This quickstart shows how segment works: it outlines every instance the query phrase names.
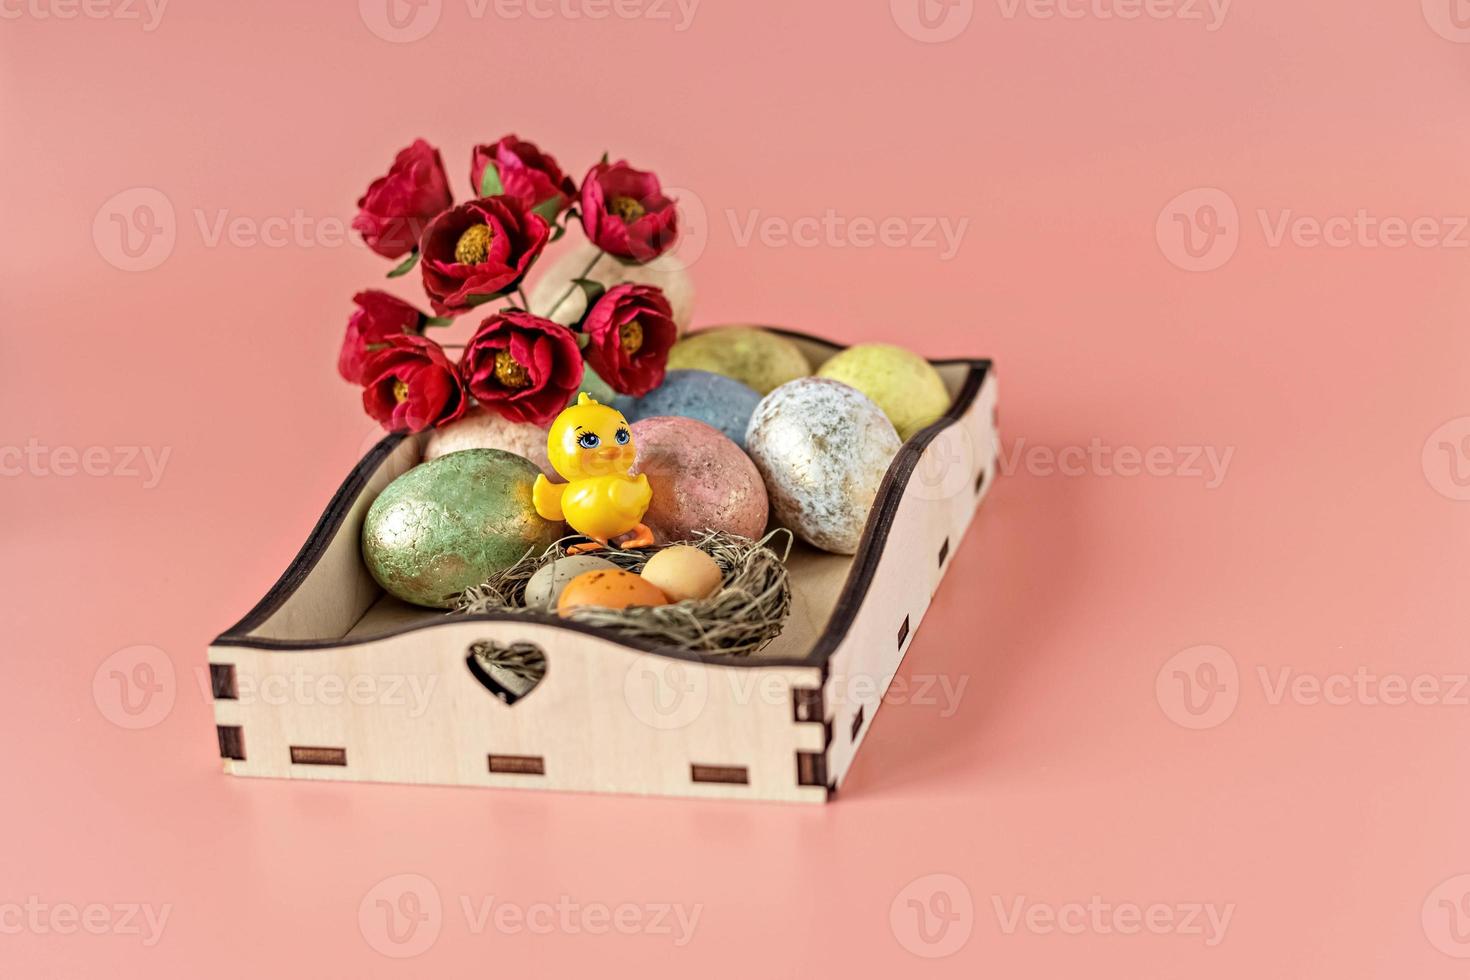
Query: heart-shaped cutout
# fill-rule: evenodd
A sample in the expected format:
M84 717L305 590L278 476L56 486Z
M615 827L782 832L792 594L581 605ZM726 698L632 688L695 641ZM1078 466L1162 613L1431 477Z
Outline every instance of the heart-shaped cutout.
M527 642L504 644L489 640L472 643L465 663L474 679L507 705L512 705L530 693L544 679L547 668L547 660L540 646Z

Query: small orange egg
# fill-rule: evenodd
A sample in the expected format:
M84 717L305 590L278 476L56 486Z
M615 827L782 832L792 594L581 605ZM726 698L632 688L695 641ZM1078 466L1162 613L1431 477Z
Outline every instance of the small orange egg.
M564 618L577 608L588 607L623 609L635 606L656 606L668 604L668 599L661 590L637 575L620 569L600 569L579 574L567 584L558 602L558 614Z

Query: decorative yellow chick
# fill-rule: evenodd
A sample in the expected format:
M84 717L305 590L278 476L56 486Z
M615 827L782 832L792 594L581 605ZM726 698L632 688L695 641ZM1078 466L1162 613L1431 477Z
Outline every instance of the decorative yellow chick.
M606 548L610 540L630 533L634 536L620 543L623 548L645 547L655 543L650 529L641 522L653 496L647 475L629 476L637 456L628 422L617 409L600 404L583 391L576 404L563 410L553 422L548 439L548 457L555 471L569 482L555 485L540 474L534 483L533 494L534 508L543 519L565 522L593 542L568 549L569 555Z

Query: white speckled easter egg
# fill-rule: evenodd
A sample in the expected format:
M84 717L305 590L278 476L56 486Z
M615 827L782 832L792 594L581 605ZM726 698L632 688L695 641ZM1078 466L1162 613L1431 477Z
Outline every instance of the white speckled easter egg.
M511 421L486 408L476 406L460 419L433 431L428 438L424 452L425 462L459 451L469 449L498 449L529 459L548 476L556 477L548 459L547 450L548 429L530 424Z
M818 377L830 378L852 386L867 396L886 414L904 441L943 415L950 409L951 400L947 387L936 369L923 357L898 346L883 344L862 344L845 349L824 363L816 372Z
M642 283L660 288L670 304L675 322L681 333L688 329L692 316L694 289L692 281L680 260L669 252L643 265L624 264L610 255L602 255L588 272L588 265L600 250L590 243L585 242L565 251L552 260L530 288L527 299L533 312L563 324L570 324L580 319L585 311L585 293L571 281L584 276L609 288L624 283Z
M829 379L803 378L782 385L763 399L753 415L747 435L747 449L764 479L775 519L815 547L841 554L855 554L870 510L886 470L902 444L891 422L869 398L850 386Z
M616 569L614 563L594 555L577 555L560 558L538 569L527 583L525 590L525 605L529 608L548 610L555 609L562 593L570 581L583 573L603 569Z
M716 530L758 539L766 527L769 511L766 490L754 464L739 447L713 427L690 418L656 417L633 423L631 430L638 457L633 472L647 474L654 494L644 520L660 544L691 539L704 529Z
M660 416L675 416L695 419L714 427L742 447L750 418L762 396L753 389L732 378L702 370L674 370L667 372L664 382L656 389L637 399L619 400L618 407L633 421Z
M811 365L798 346L788 338L758 327L727 326L699 331L681 340L671 349L667 365L670 370L683 369L703 370L733 378L764 395L785 382L812 374Z

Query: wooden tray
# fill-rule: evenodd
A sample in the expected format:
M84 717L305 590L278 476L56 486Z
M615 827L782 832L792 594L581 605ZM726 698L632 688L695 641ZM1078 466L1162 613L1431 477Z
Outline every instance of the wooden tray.
M389 435L365 456L339 489L300 552L265 598L208 648L218 737L225 770L234 775L573 790L814 802L826 802L840 785L964 532L994 479L997 456L996 381L988 360L934 361L955 399L949 414L908 440L885 475L856 556L836 556L799 546L791 557L794 611L780 638L751 657L710 656L633 641L604 630L550 617L452 616L403 604L378 588L359 558L359 537L365 513L382 488L419 461L424 436ZM470 650L478 644L528 644L545 654L545 677L518 699L481 671ZM778 330L798 343L816 366L842 348L805 335Z

